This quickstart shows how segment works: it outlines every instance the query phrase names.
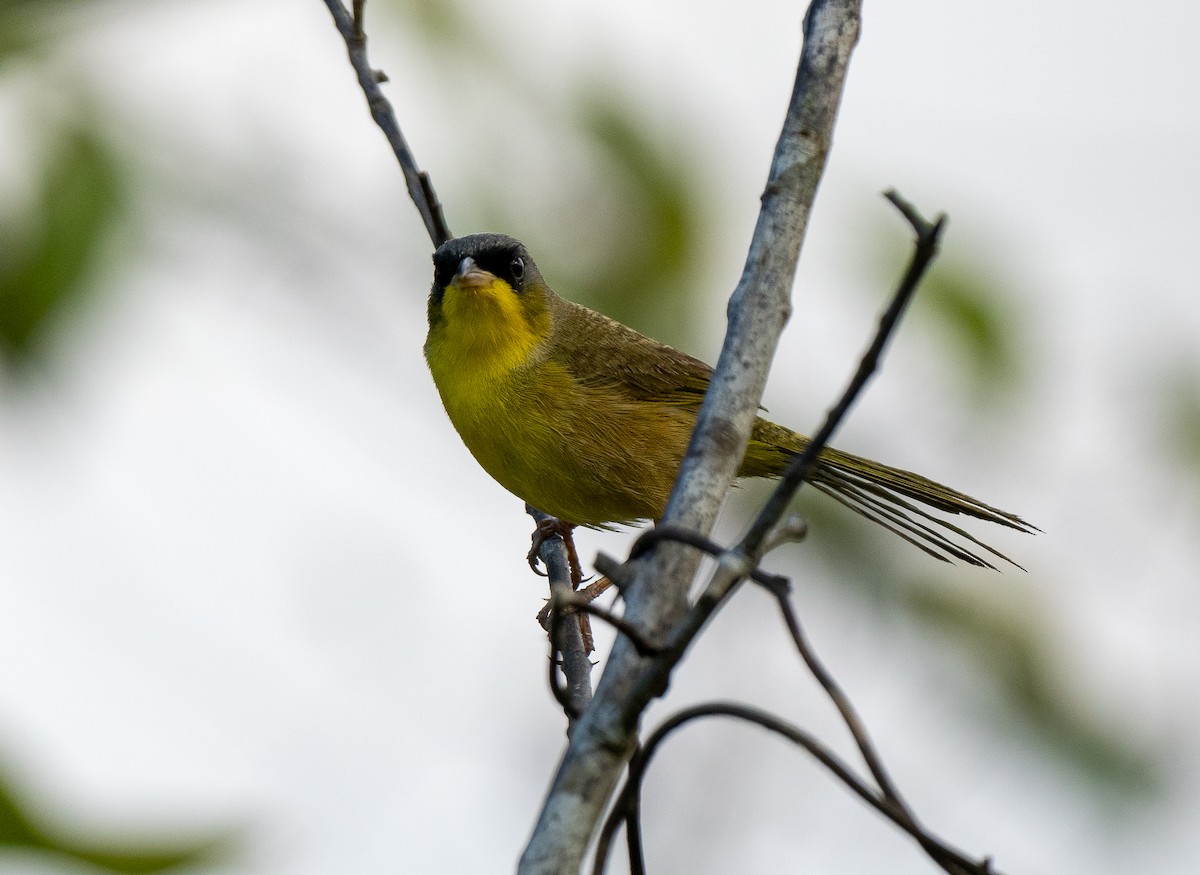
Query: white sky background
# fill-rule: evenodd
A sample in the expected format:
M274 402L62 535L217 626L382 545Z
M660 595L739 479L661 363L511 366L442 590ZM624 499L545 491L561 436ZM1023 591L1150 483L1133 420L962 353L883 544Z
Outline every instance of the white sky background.
M154 153L137 205L152 224L152 242L81 318L41 391L0 397L0 756L16 777L63 817L104 828L246 827L245 850L222 871L260 875L511 870L562 745L562 721L544 686L544 644L532 621L544 588L522 563L530 525L519 504L476 467L447 423L420 356L429 273L427 241L320 0L134 6L82 28L60 70L83 77L129 120L126 145ZM785 336L767 406L814 417L851 369L878 301L839 293L870 274L857 261L864 214L891 218L876 193L893 184L928 213L947 210L955 234L1000 260L1037 321L1027 328L1038 392L1010 421L975 427L953 419L937 393L954 390L919 328L901 338L842 441L1018 510L1047 534L1002 542L1031 572L1028 576L950 572L952 584L1035 591L1063 625L1063 670L1134 734L1174 746L1178 764L1164 809L1112 812L1001 732L984 732L944 691L968 680L927 644L882 636L819 587L801 605L817 645L862 709L901 785L932 829L1011 873L1191 872L1200 853L1200 782L1196 485L1155 462L1142 387L1158 361L1193 356L1200 333L1200 277L1196 11L1178 1L1141 14L1118 2L925 2L868 2L831 161L802 260L797 314ZM609 3L584 9L527 0L479 10L480 20L550 93L599 65L645 96L650 111L695 127L700 153L718 162L726 233L714 265L710 361L716 356L723 303L737 276L798 56L800 4ZM652 871L933 871L920 854L803 760L749 731L714 726L679 741L646 791ZM522 173L540 167L519 106L474 119L432 86L445 71L382 33L371 45L410 141L451 212L472 176L456 163L522 150ZM787 651L753 630L776 620L749 592L717 624L678 678L675 703L715 694L775 703L817 730L835 730ZM246 239L205 207L240 190L277 234ZM30 143L1 133L0 180L18 179ZM0 81L4 119L38 84L18 72ZM621 554L628 537L584 533L580 552ZM76 871L22 860L0 864L0 873ZM542 202L555 180L530 178L531 202ZM298 231L284 220L294 212L324 217ZM777 561L797 574L803 551ZM717 815L702 790L721 786Z

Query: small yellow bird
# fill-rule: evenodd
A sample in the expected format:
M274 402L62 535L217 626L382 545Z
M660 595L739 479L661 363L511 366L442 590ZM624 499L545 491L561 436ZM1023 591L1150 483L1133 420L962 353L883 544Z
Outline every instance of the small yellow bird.
M710 366L585 307L559 297L546 283L526 248L515 239L500 234L476 234L446 241L433 255L434 279L428 305L429 330L424 349L430 370L452 424L480 465L512 494L569 524L603 528L661 517L683 457L712 372ZM829 448L823 451L810 480L818 489L939 559L993 567L974 547L1008 561L1006 557L925 508L970 516L1024 531L1036 530L1022 519L918 475ZM761 417L756 419L739 477L777 477L809 439Z

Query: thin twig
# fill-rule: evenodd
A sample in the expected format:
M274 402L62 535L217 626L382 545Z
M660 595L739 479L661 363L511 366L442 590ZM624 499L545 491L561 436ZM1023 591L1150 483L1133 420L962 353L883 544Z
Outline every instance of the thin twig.
M629 561L635 561L662 541L676 541L696 548L713 557L719 557L728 552L725 548L698 533L673 525L660 525L645 531L636 539L630 550ZM785 577L768 573L755 567L749 574L750 578L777 596L790 592L790 581Z
M765 537L782 517L795 494L817 463L818 457L879 365L883 350L926 270L936 254L946 217L941 214L933 224L928 222L893 190L889 190L884 196L897 207L912 225L916 233L914 251L906 271L888 307L882 316L872 342L860 360L858 369L836 405L829 411L824 422L803 452L791 460L784 473L741 542L741 549L749 555L756 555Z
M362 26L365 0L353 0L353 15L340 0L325 0L339 32L345 41L350 61L366 99L373 118L386 137L403 171L410 197L418 210L435 248L453 237L445 221L441 203L437 198L427 174L421 171L396 119L392 106L380 88L380 82L386 80L386 76L370 66L366 49L366 36Z
M582 713L582 709L572 698L569 690L563 682L560 674L561 658L559 647L556 643L556 630L561 627L561 614L553 610L549 618L550 632L548 636L549 646L549 652L547 660L547 680L553 696L562 708L568 719L568 732L575 719Z
M782 735L805 749L863 799L877 808L886 804L873 790L856 776L851 768L812 735L774 715L751 706L730 702L710 702L683 709L673 715L653 732L631 760L625 784L602 830L593 871L597 875L603 872L612 837L617 829L628 819L630 811L636 811L642 782L651 759L668 736L691 721L710 716L727 716L749 721ZM640 841L631 844L631 871L644 866L640 851Z
M588 614L604 621L629 638L638 652L645 656L654 656L664 652L667 646L649 640L634 626L629 621L607 609L581 597L576 593L562 593L558 591L554 597L559 600L561 608Z
M794 643L808 669L833 702L855 741L868 767L885 797L890 798L903 808L908 810L876 751L862 720L844 692L815 653L803 632L791 603L787 598L778 598L778 606Z
M945 870L960 875L996 875L988 859L976 862L915 824L895 802L878 793L857 776L848 765L813 736L802 729L774 715L751 706L729 702L711 702L687 708L673 715L653 732L631 761L626 782L602 830L593 869L594 875L603 874L613 835L622 823L629 821L631 812L636 816L641 784L651 759L668 736L689 722L706 717L725 716L753 723L784 737L803 748L853 792L916 839ZM631 871L644 871L640 838L629 841Z
M939 840L934 839L919 822L888 773L859 715L846 694L817 656L803 631L788 597L779 597L778 605L796 647L809 670L833 702L854 740L884 799L892 806L893 813L888 815L916 839L931 857L942 866L967 867L967 871L974 872L980 871L977 864ZM951 872L958 872L961 868L946 868Z
M547 570L551 596L549 621L550 659L550 681L552 692L563 707L570 725L582 714L592 698L591 675L592 665L577 616L568 608L574 596L566 547L561 536L556 534L545 537L541 542L538 555ZM550 517L527 504L526 511L539 524ZM558 671L560 667L566 680L565 688L559 685Z

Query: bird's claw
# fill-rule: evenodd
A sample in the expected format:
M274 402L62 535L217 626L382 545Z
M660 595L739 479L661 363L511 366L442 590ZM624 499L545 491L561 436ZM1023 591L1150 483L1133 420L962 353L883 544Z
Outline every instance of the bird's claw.
M572 536L575 525L551 517L538 521L531 536L531 547L527 555L527 560L532 571L540 576L547 576L548 571L539 570L540 560L539 552L543 543L550 538L557 536L561 538L566 550L572 587L577 588L584 577Z
M540 558L538 554L541 545L536 536L536 531L534 537L534 543L527 555L527 561L532 571L536 574L543 577L548 576L548 572L540 569Z

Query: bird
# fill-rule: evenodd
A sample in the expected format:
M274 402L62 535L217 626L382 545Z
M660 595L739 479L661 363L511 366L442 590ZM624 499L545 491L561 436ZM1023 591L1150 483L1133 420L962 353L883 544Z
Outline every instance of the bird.
M480 233L449 239L435 250L424 355L447 415L468 450L491 477L519 499L564 523L568 534L576 525L604 530L662 518L713 371L709 365L593 310L555 294L522 242L500 233ZM1020 518L918 474L826 447L807 480L818 490L940 560L996 569L995 558L1017 564L942 516L964 515L1024 532L1038 531ZM778 478L790 461L808 445L809 438L758 415L737 476Z

